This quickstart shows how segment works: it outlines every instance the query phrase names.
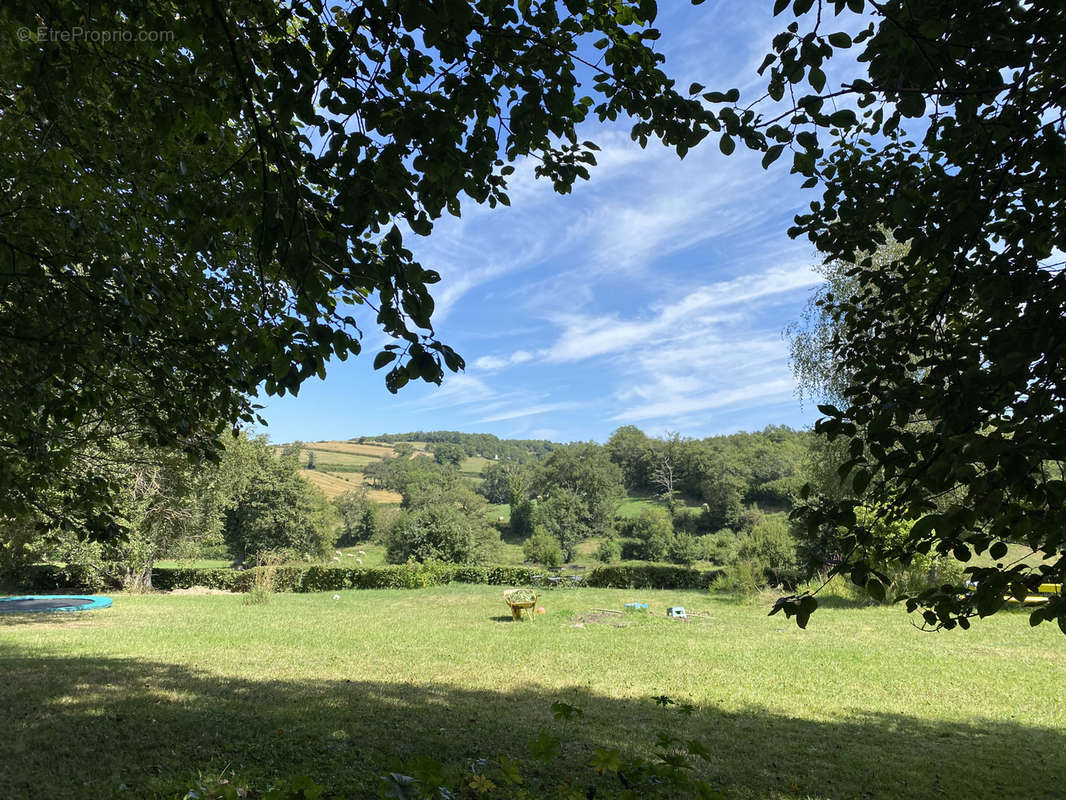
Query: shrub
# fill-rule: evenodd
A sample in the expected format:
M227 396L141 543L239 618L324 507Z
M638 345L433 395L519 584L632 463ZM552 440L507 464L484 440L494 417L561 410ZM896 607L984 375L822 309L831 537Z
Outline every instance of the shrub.
M674 563L688 565L700 559L701 549L696 537L689 533L677 533L669 549L669 559Z
M602 542L597 552L597 558L604 563L610 563L618 561L622 558L622 545L619 540L612 538L608 538Z
M378 532L378 505L369 500L366 490L361 489L345 492L332 501L341 516L342 534L336 545L341 546L352 545L373 540Z
M510 526L512 535L523 538L527 538L533 535L535 527L535 519L536 507L531 500L525 499L512 505L510 517Z
M400 514L390 527L385 537L386 561L395 564L410 561L441 561L451 563L477 563L485 560L487 553L499 540L499 532L490 527L484 517L476 514L466 514L459 508L446 504L431 504Z
M639 539L628 537L616 539L620 547L621 551L621 559L627 561L643 560L644 542Z
M251 584L244 599L244 604L264 604L268 602L271 596L275 591L275 580L278 567L284 557L278 554L261 553L257 555L256 567L253 573Z
M558 539L542 528L537 527L533 535L523 544L523 552L528 560L550 567L555 567L563 564L564 556L562 547Z
M720 565L731 564L737 560L740 543L740 538L732 529L724 528L717 532L704 537L701 543L703 551L704 558Z
M260 552L273 551L290 548L306 557L322 557L331 550L337 535L333 510L322 493L300 476L293 459L277 458L260 440L248 443L252 451L248 459L249 478L226 515L224 526L224 538L234 556L246 559Z
M754 596L766 588L766 576L764 568L755 561L748 559L740 559L729 564L713 582L710 587L712 592L742 596Z
M794 570L797 566L796 541L789 531L788 523L783 515L760 515L749 532L740 539L737 555L739 561L750 561L763 569L772 573Z
M633 554L635 558L651 561L662 561L666 559L674 542L675 536L670 516L665 510L655 507L645 507L639 516L621 521L618 526L623 538L640 540L642 545L638 552ZM628 557L623 550L623 557Z

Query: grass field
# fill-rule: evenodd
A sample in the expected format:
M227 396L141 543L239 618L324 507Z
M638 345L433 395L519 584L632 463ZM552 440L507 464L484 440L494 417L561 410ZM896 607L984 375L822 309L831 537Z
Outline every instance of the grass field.
M361 487L365 488L362 473L348 473L334 474L318 469L313 470L300 470L301 476L312 483L322 491L328 499L332 499L346 492L355 490ZM402 496L398 493L386 490L373 488L367 488L367 496L371 501L381 504L397 504L402 502Z
M424 754L458 765L482 756L520 756L541 729L565 737L560 774L582 776L592 747L645 750L659 730L703 741L711 755L702 774L737 798L1039 798L1056 796L1066 769L1066 639L1049 625L1030 631L1023 613L1000 614L965 633L931 635L918 632L899 608L830 608L817 612L807 632L766 613L765 605L719 601L704 593L596 590L559 591L541 596L547 611L535 624L510 623L498 587L453 586L435 589L276 596L267 606L243 606L241 596L117 596L111 610L61 616L0 617L0 797L60 799L173 796L199 776L225 776L262 787L275 778L303 773L350 797L374 796L380 774ZM710 615L688 623L628 614L617 628L588 617L597 608L618 608L629 599L650 602L656 611L675 603ZM554 699L586 709L581 724L552 719ZM664 694L696 708L689 717L650 698ZM525 785L532 790L560 779L528 768Z

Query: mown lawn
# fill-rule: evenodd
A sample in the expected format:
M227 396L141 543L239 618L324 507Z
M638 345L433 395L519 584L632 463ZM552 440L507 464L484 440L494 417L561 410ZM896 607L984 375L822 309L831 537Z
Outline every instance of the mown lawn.
M547 612L533 624L510 622L498 587L455 586L423 590L275 596L268 605L243 606L241 596L117 596L110 610L60 616L0 617L0 798L84 798L173 796L199 776L225 776L262 787L275 778L302 773L349 797L374 796L380 774L424 754L459 765L482 756L524 756L527 743L544 729L567 739L556 774L525 767L527 789L591 773L584 765L595 746L650 753L656 730L703 742L712 755L701 774L738 798L1019 798L1056 796L1066 769L1066 638L1049 625L1030 631L1025 614L1005 613L978 624L969 633L922 634L899 608L836 607L818 611L806 632L766 612L765 604L728 602L697 592L578 590L548 592L541 598ZM709 614L688 623L628 614L620 628L581 618L631 600L647 601L659 612L672 603ZM586 709L581 723L553 719L550 704L557 699ZM696 707L690 716L652 702L659 694Z

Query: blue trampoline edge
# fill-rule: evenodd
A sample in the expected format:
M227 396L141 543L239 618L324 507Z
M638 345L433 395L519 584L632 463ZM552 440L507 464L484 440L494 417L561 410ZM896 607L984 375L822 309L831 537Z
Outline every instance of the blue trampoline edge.
M25 613L68 612L92 610L110 607L113 603L112 598L106 596L88 595L30 595L28 596L0 597L0 613ZM64 603L61 601L78 601Z

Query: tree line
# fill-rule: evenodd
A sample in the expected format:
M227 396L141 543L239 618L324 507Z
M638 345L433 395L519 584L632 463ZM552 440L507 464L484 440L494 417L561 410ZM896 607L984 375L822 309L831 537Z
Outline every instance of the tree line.
M485 433L467 433L455 431L415 431L410 433L386 434L370 437L362 437L352 440L359 443L370 442L382 442L392 444L412 442L427 442L435 453L440 449L439 445L449 444L458 446L467 457L479 457L524 463L542 458L561 445L547 440L501 439L494 435Z

